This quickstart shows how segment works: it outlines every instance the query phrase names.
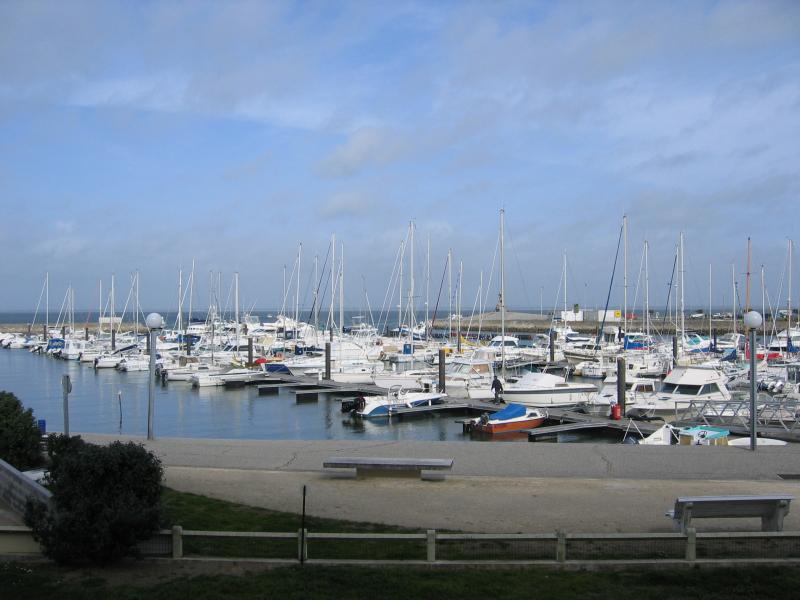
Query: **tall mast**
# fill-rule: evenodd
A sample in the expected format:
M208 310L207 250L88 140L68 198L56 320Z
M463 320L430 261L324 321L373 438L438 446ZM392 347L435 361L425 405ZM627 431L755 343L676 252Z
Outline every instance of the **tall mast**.
M505 381L506 373L505 342L505 294L504 243L504 208L501 208L500 213L500 299L501 321L501 336L502 340L501 347L501 366L502 376Z
M102 281L102 277L99 281L99 302L98 325L98 342L102 332L102 318L104 306L103 290Z
M138 337L139 299L139 272L137 269L135 272L135 283L136 287L135 302L135 335L137 339L137 345L138 343Z
M787 336L789 336L792 323L792 264L793 244L793 240L789 238L788 243L788 295L787 309L788 307L787 326ZM787 352L788 350L788 342L787 344Z
M340 255L340 265L339 288L339 331L340 339L343 335L344 311L344 297L343 293L344 275L344 254L343 243L339 246L341 250ZM341 351L341 344L340 349Z
M412 353L413 351L413 328L415 324L415 316L414 289L415 285L414 270L414 230L415 228L413 219L410 223L410 243L411 247L410 258L410 264L409 268L410 272L409 303L410 311L409 324L409 336L412 343Z
M461 326L462 322L462 310L463 288L463 260L460 260L459 272L458 289L457 314L458 315L457 332L457 344L460 349L461 346L461 340L462 330Z
M190 275L189 303L189 307L187 323L184 333L186 333L187 329L191 322L192 315L193 301L193 288L195 273L195 261L193 257L192 262L192 267Z
M234 310L235 314L235 332L236 336L237 356L239 352L240 332L239 303L239 273L237 270L234 274L235 283L234 298L235 306Z
M302 247L302 243L300 243L298 251L297 264L297 277L296 286L295 309L295 331L294 335L295 339L295 344L297 344L297 338L299 322L299 290L301 270Z
M111 282L111 314L110 327L110 331L114 329L115 307L115 275L116 274L112 273Z
M425 339L427 344L428 338L429 309L429 299L430 277L430 232L427 238L426 277L426 289L425 312Z
M682 344L684 343L685 337L685 295L684 291L685 277L684 242L684 234L681 230L680 235L680 312L681 334Z
M746 284L746 292L745 309L745 313L751 311L751 240L748 236L747 245L747 261Z
M563 297L564 309L564 317L566 317L567 309L567 256L566 249L564 249L562 259L563 264L562 269L563 288L563 292L564 298Z
M448 334L447 338L449 343L451 343L452 327L452 249L448 249L447 263L448 267Z
M178 302L178 307L177 328L180 332L183 328L182 304L183 298L183 290L182 267L179 270L179 279Z
M710 341L712 338L712 263L709 263L709 302L708 307L709 339Z
M329 313L329 324L330 328L329 333L330 341L333 342L334 316L336 278L338 277L336 265L335 234L331 234L331 256L332 256L330 280L331 288L331 297Z
M761 278L762 305L762 315L766 315L766 309L765 286L765 268L762 263L760 272ZM766 346L766 334L767 320L764 316L762 319L762 334L765 346ZM788 342L787 347L788 349Z
M402 337L403 317L404 308L403 301L403 287L404 283L403 274L403 263L405 259L405 252L406 244L404 239L401 243L401 253L399 265L398 282L399 293L398 308L398 338Z
M49 272L46 272L45 286L46 306L46 315L45 342L47 342L49 335ZM791 324L791 315L789 321ZM791 301L790 304L791 307Z
M733 334L737 334L737 291L735 269L735 263L732 263L731 266L733 299L732 303L733 313Z
M624 294L623 305L623 333L627 334L627 319L628 311L627 307L628 287L628 241L627 220L627 216L623 215L624 257L624 275L623 277L624 281L623 290Z
M318 322L319 304L318 300L319 280L319 276L318 261L319 255L315 253L314 262L314 280L315 284L314 289L314 323L315 329L318 329Z
M646 328L645 332L649 339L650 331L650 321L649 298L649 277L648 254L649 245L647 240L645 240L644 245L645 271L645 328Z

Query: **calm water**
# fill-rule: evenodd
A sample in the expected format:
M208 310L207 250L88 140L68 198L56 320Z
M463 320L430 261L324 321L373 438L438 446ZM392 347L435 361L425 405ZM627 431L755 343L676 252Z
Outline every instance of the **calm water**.
M221 388L196 389L183 382L173 382L164 387L156 385L154 427L156 436L241 439L315 439L404 440L465 440L461 425L455 421L464 416L452 413L378 422L354 420L340 411L340 401L321 394L315 402L297 402L293 393L259 397L255 387L232 390ZM63 426L61 380L62 374L70 374L73 386L70 401L70 432L146 435L148 384L148 372L124 373L111 369L94 370L90 365L53 359L20 350L0 350L0 389L15 393L26 407L32 408L37 419L46 419L48 431L61 431Z

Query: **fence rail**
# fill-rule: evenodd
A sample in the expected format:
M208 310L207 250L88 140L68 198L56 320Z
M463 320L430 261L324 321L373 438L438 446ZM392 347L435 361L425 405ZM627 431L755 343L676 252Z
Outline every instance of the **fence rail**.
M332 533L301 530L294 532L236 532L184 530L177 525L170 530L163 530L138 546L142 555L153 557L231 558L272 560L278 562L357 562L363 564L403 563L514 564L605 563L712 562L716 561L759 562L800 562L800 532L730 532L698 533L693 528L685 533L615 533L609 534L556 532L543 534L475 533L440 533L435 530L417 533ZM32 555L41 554L27 527L0 526L0 555Z

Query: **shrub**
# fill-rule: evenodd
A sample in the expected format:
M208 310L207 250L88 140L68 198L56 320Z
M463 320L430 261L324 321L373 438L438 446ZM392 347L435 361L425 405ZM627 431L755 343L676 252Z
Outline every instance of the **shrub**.
M87 561L101 565L109 564L124 556L138 556L137 543L149 538L158 530L161 520L160 485L163 472L159 459L139 444L115 442L108 446L99 446L63 436L54 442L52 461L47 483L53 495L53 507L49 511L43 503L29 501L24 522L33 530L34 538L42 545L44 554L62 565Z
M18 469L23 470L38 466L42 461L40 450L41 434L31 409L25 410L19 399L12 393L0 390L0 459L4 460Z

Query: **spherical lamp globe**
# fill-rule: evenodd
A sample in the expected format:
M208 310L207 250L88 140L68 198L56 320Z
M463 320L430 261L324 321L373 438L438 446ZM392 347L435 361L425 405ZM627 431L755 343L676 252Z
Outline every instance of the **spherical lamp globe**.
M761 326L763 321L762 317L759 312L755 311L748 311L744 316L744 323L746 327L752 329L756 329Z
M147 314L146 320L146 324L147 328L151 330L156 329L161 329L164 325L164 321L162 316L158 313L154 313Z

